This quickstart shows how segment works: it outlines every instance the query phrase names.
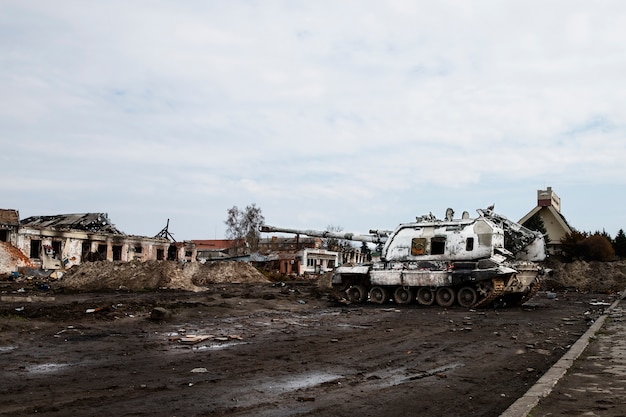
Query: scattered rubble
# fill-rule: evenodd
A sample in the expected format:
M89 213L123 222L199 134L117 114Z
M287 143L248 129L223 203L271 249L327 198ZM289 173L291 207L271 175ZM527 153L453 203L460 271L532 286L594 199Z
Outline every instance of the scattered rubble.
M172 316L173 315L171 311L163 307L156 307L151 311L150 318L152 320L158 321L169 320Z

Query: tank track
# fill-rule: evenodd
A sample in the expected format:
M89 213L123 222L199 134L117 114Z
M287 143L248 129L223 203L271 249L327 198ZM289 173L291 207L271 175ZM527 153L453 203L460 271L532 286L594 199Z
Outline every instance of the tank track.
M493 302L504 295L505 283L503 278L494 278L491 283L492 289L487 296L470 307L473 308L481 308L486 307ZM343 304L352 304L344 295L345 288L340 289L336 288L333 288L328 297L333 301ZM532 285L530 294L526 295L530 298L536 294L540 287L540 281ZM349 285L344 286L349 288Z
M538 279L536 279L531 288L529 292L522 297L519 304L523 304L529 300L533 297L539 292L541 285L541 281Z
M493 278L492 283L493 289L487 296L472 306L472 308L480 308L488 306L492 302L504 294L505 285L503 278Z

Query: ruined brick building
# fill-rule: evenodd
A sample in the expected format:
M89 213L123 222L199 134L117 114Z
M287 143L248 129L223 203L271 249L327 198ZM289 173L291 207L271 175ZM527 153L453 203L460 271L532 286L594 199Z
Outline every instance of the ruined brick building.
M163 236L151 237L128 235L117 229L111 222L106 213L87 213L44 216L34 216L19 220L19 211L11 209L0 209L0 273L9 273L24 267L48 270L61 270L84 262L100 260L119 261L175 260L194 262L196 257L194 245L190 242L174 242Z

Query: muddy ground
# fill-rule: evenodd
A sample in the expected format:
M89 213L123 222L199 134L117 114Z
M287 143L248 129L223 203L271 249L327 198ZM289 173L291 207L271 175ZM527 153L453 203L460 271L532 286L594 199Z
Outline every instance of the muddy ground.
M625 325L626 315L626 300L622 300L610 310L602 327L595 335L591 337L589 345L568 371L566 375L556 384L550 396L540 399L539 403L533 410L531 416L536 417L602 416L607 417L626 417L625 403L626 383L626 329Z
M479 310L433 307L382 305L342 305L330 300L322 287L312 281L273 283L247 278L236 284L203 282L202 288L182 289L112 289L88 291L7 281L0 282L0 407L0 415L93 416L358 416L498 416L539 378L587 328L616 296L559 288L554 299L542 291L522 307Z

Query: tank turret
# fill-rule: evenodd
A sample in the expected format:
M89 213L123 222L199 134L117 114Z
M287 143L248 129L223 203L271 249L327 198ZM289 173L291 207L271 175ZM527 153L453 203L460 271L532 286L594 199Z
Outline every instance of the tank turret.
M471 219L466 211L460 219L454 219L454 210L448 209L442 221L431 214L417 217L415 222L401 224L392 231L373 230L366 235L262 226L260 231L300 234L316 237L341 239L384 244L380 261L356 266L340 266L334 270L332 284L343 293L348 302L362 302L368 300L377 303L383 303L393 299L396 303L405 304L416 301L423 305L437 304L447 307L457 303L464 307L483 307L497 300L518 304L527 300L538 290L543 269L536 263L545 260L545 242L541 233L530 230L494 212L492 207L477 210L478 216Z

